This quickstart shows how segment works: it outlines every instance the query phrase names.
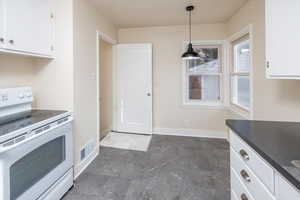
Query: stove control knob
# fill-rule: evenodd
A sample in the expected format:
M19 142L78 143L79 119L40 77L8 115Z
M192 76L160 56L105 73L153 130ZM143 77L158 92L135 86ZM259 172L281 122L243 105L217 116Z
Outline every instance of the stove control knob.
M22 99L24 98L24 94L19 94L19 98Z

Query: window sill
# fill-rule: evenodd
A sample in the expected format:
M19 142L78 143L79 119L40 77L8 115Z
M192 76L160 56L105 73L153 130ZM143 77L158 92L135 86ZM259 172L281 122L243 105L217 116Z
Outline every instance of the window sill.
M251 118L251 111L248 109L239 105L232 103L230 105L230 110L235 113L241 116L246 119L250 120Z
M231 105L245 112L251 113L250 112L250 108L245 107L235 103L231 102Z
M226 110L229 108L227 107L222 103L196 103L190 102L186 102L184 103L183 103L181 107L185 108L186 109L204 109L221 110Z

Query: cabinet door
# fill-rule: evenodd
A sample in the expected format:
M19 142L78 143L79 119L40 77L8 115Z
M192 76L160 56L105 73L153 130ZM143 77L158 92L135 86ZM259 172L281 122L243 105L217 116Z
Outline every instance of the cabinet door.
M279 200L299 200L300 198L300 192L284 179L280 176L281 175L276 174L275 179L275 187L276 199Z
M7 44L5 48L12 50L18 51L38 54L45 55L51 55L52 49L53 35L52 10L52 0L5 0L6 20L6 36Z
M300 79L300 70L299 53L300 39L299 35L300 29L300 11L300 0L266 0L266 44L267 76L270 78L281 78Z

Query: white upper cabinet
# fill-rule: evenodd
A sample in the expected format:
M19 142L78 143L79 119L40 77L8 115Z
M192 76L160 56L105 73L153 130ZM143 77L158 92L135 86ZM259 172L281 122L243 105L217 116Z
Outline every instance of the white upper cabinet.
M296 79L300 79L300 67L299 56L300 38L299 34L300 30L300 0L266 0L266 58L267 78L274 78Z
M34 56L47 57L52 57L53 54L54 28L52 8L52 0L0 0L0 21L0 36L3 40L0 45L0 51L14 53L26 54Z

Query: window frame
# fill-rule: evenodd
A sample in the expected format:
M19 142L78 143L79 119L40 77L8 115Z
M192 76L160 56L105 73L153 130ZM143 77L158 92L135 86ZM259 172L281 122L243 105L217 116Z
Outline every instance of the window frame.
M225 48L225 41L223 40L216 40L212 41L192 41L193 46L200 46L204 48L210 48L210 47L219 49L218 56L219 54L220 66L220 72L188 72L187 67L187 62L185 61L182 62L182 68L183 72L182 75L183 84L182 88L183 88L182 96L183 106L194 106L199 107L214 108L218 108L222 109L225 107L224 104L224 89L225 84L224 80L225 74L225 68L226 64L225 59L226 59ZM215 101L193 100L189 99L189 77L195 75L213 75L211 76L217 75L220 77L219 81L220 99L217 101ZM188 43L186 40L183 45L183 51L186 50Z
M228 50L229 60L228 58L229 68L229 104L230 110L246 118L247 119L253 119L253 40L252 25L249 25L243 29L239 32L235 34L228 39L228 46L229 46ZM233 99L234 92L233 91L233 85L232 78L235 76L249 76L250 96L250 108L247 108L241 105L234 102ZM250 57L250 67L249 72L236 72L235 69L234 50L234 46L239 42L243 42L245 41L249 41ZM244 38L247 37L246 39Z

